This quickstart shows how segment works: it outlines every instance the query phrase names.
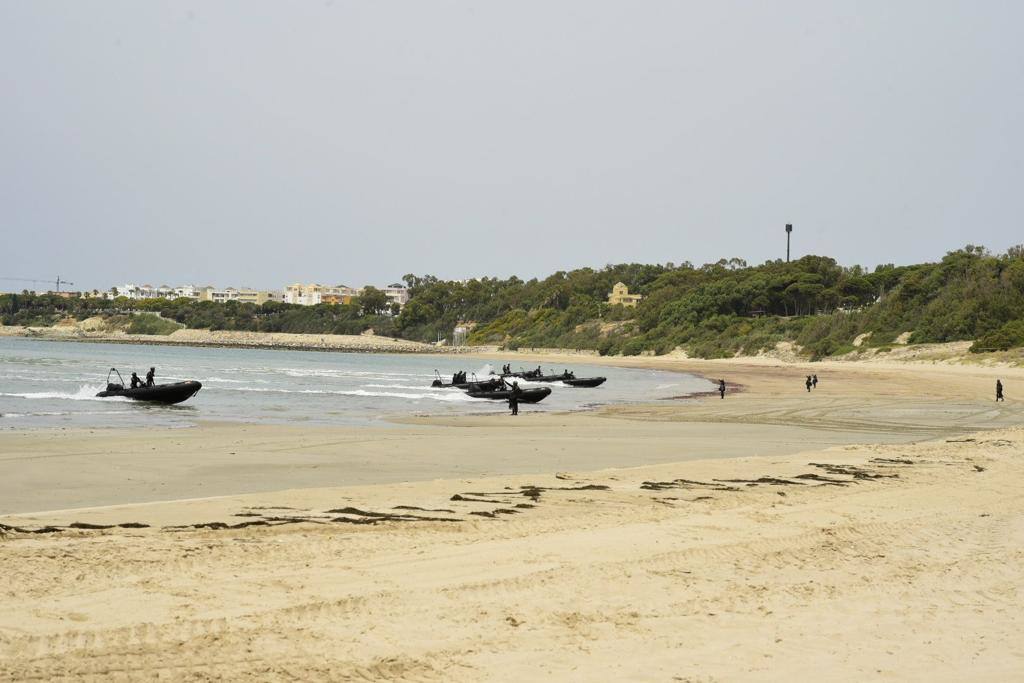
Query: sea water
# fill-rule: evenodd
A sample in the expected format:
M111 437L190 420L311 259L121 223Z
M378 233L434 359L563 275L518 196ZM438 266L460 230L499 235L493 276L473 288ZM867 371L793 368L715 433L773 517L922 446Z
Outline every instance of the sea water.
M430 387L436 371L447 382L458 369L482 379L499 366L465 356L377 354L65 342L0 337L0 428L160 426L192 426L201 420L275 423L348 424L389 424L388 419L403 416L503 413L509 410L504 402L472 398L459 389ZM559 383L534 384L520 380L521 386L550 386L553 392L539 404L521 404L521 411L575 411L608 404L646 402L715 389L709 381L689 374L590 365L582 361L544 367L545 374L571 369L577 377L604 376L609 380L598 388L572 388ZM141 403L122 398L98 398L94 395L105 388L109 368L117 367L127 384L133 370L142 378L153 365L158 383L198 379L204 387L195 397L175 406ZM521 369L521 362L510 356L513 369Z

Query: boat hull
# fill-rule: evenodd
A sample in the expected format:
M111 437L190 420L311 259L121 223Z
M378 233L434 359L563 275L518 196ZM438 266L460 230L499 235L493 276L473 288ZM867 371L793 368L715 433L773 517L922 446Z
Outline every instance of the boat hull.
M547 387L540 387L538 388L529 388L521 390L518 398L518 402L523 403L536 403L544 399L551 393L551 389ZM472 390L468 390L468 395L474 398L480 398L494 400L508 401L511 393L511 390L490 390L486 391Z
M124 388L119 385L109 385L107 390L97 393L96 397L123 397L138 401L166 404L176 404L184 401L195 395L203 387L199 381L186 381L174 383L139 387L134 389L130 388Z
M580 388L590 388L598 386L602 384L606 381L606 377L595 377L591 378L577 378L561 380L568 386Z
M456 388L464 390L471 389L493 389L498 387L502 384L499 379L479 381L460 383L446 383L435 379L432 383L431 388Z

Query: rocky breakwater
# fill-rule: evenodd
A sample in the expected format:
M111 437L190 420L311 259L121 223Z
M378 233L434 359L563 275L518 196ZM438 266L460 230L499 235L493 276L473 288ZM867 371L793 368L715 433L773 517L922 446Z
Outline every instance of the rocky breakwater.
M215 331L191 329L181 329L163 338L170 343L203 346L234 346L258 348L283 348L301 350L330 350L377 353L427 353L447 351L430 344L373 335L296 334L292 333L270 333L235 331Z
M276 333L194 329L180 329L168 335L139 335L127 334L121 331L91 331L78 326L32 327L0 326L0 336L14 336L57 341L66 341L230 347L359 352L371 353L451 353L463 350L406 340L367 334L353 335Z

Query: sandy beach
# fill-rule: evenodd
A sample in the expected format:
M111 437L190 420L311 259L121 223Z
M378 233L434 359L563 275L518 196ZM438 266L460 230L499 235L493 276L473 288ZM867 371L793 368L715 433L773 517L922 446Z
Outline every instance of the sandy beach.
M730 382L730 395L605 408L585 413L413 418L392 429L214 424L140 434L115 430L46 430L1 432L0 568L8 578L0 621L0 678L24 680L66 677L264 680L790 680L1009 680L1024 677L1024 599L1018 587L1024 584L1024 406L1013 390L1024 385L1024 370L922 363L783 363L769 359L714 361L656 358L615 359L600 362L694 372ZM1008 401L991 401L996 376L1008 385ZM822 383L807 394L801 378L814 371ZM559 364L557 356L529 359Z

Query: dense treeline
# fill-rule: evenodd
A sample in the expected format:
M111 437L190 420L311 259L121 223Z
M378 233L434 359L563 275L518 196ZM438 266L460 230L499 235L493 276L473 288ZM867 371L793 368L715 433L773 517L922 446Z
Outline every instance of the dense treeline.
M971 245L946 255L940 262L906 266L883 265L870 272L858 266L844 267L829 257L807 256L793 262L771 261L753 268L736 258L702 266L626 264L556 273L542 280L485 278L461 282L408 274L404 279L410 289L410 301L397 317L376 292L351 305L294 306L276 303L252 304L154 300L69 300L50 295L0 295L0 319L5 324L51 324L60 318L149 312L191 328L291 332L356 334L367 330L422 341L449 339L458 323L470 323L470 343L523 347L594 348L605 354L665 353L680 347L699 357L719 357L771 349L780 341L794 341L814 358L853 351L853 341L861 336L862 348L885 347L907 332L912 343L976 340L973 351L999 350L1024 345L1024 247L1015 247L998 256ZM605 303L613 285L620 281L645 298L635 310Z

